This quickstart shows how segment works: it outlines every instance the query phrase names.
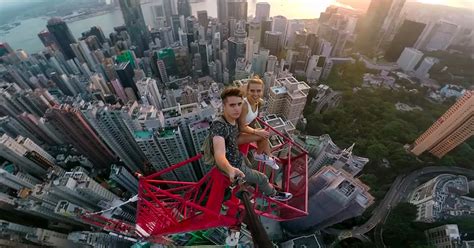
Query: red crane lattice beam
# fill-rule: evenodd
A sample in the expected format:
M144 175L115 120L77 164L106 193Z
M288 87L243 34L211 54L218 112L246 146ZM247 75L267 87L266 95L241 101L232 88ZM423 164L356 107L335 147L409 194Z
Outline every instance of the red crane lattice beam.
M139 196L137 214L136 232L142 237L147 237L153 239L159 239L166 235L201 230L218 227L238 227L244 216L244 207L240 201L235 195L236 189L229 189L230 180L215 167L198 182L182 182L161 180L160 176L184 166L188 166L201 158L200 154L159 172L139 179ZM272 149L282 169L278 171L270 170L260 163L255 168L268 175L271 183L277 188L284 191L291 192L294 196L291 200L284 202L275 201L263 195L258 188L255 188L252 197L254 211L260 215L280 221L302 217L307 215L307 197L308 193L307 184L307 153L303 148L258 118L259 124L274 134L273 138L279 141Z

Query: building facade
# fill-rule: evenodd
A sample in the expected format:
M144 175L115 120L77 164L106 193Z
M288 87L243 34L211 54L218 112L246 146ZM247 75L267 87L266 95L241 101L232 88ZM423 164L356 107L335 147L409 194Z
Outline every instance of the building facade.
M473 128L474 124L474 91L466 91L462 97L457 100L455 104L448 109L436 122L415 141L411 148L411 152L418 156L425 151L428 151L438 158L442 157L447 153L472 136L474 132Z

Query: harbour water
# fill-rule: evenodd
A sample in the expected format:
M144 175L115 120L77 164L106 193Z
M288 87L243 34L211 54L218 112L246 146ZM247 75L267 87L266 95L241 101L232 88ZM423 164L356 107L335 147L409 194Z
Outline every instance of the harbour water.
M22 19L21 24L9 30L5 33L0 33L0 42L8 42L13 49L23 49L28 52L32 53L40 51L43 47L37 35L41 31L46 28L48 17L39 17L23 20ZM299 18L303 19L316 18L329 6L335 3L335 0L266 0L271 6L271 16L279 15L283 15L290 19L295 19ZM81 33L96 25L101 27L106 36L113 31L113 27L123 25L124 21L120 9L116 9L109 12L79 20L68 22L69 27L76 38L80 37ZM198 10L207 10L209 16L216 17L217 9L216 0L205 0L203 1L191 4L195 16ZM148 25L153 26L151 8L155 3L147 3L142 5L142 9L145 21ZM256 0L248 0L248 11L249 15L254 15Z

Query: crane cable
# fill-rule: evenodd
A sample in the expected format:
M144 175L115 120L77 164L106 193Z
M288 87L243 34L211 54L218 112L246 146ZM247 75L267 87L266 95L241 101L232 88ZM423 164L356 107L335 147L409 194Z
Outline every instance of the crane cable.
M135 202L138 201L138 194L135 195L126 201L122 203L115 205L107 209L102 210L97 212L91 213L86 213L84 214L88 216L91 215L96 215L104 213L115 209L131 202Z

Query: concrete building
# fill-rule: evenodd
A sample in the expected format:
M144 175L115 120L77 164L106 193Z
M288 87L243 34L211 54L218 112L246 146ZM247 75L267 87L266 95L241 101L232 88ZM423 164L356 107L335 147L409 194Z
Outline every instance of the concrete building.
M56 180L52 183L51 192L58 195L58 198L62 200L62 196L67 195L64 199L69 201L69 198L73 198L72 202L80 206L83 206L81 202L85 202L97 208L99 203L102 202L109 203L116 199L120 199L118 197L86 174L86 173L83 169L79 167L72 171L64 173L66 174L58 180Z
M363 21L360 25L360 32L358 35L358 39L356 42L356 46L365 51L371 51L378 48L385 40L390 40L389 38L393 33L398 17L405 2L405 0L384 0L382 1L371 1Z
M0 185L2 185L17 191L23 188L28 188L33 189L34 185L40 182L39 180L26 173L21 172L9 171L0 168Z
M295 141L307 150L310 158L308 165L308 176L310 177L316 174L320 168L327 165L331 165L337 169L342 169L354 176L358 174L368 162L369 158L360 157L353 154L352 152L354 144L350 147L343 149L340 148L334 143L329 135L325 134L320 136L301 136L293 137Z
M435 123L416 140L412 146L411 152L418 156L425 151L428 151L437 157L440 158L466 140L474 135L473 125L474 127L474 91L466 91L463 96L440 117Z
M329 109L337 107L340 102L342 98L342 96L341 92L332 90L329 86L322 84L321 84L316 87L317 92L313 99L312 99L311 103L316 103L315 113L316 113L320 114Z
M136 82L136 85L138 89L138 91L141 97L142 103L152 105L157 108L160 109L162 108L161 97L161 95L158 88L156 80L152 79L153 78L146 77Z
M325 57L323 57L316 55L312 55L309 60L308 63L306 70L306 76L307 80L311 82L315 82L319 81L320 78L323 70ZM321 60L321 61L318 60L322 59Z
M280 15L272 17L272 26L271 31L274 32L280 32L281 34L280 40L280 44L284 44L284 42L286 38L285 36L287 32L288 20L286 17Z
M201 147L206 137L208 136L209 132L210 125L209 121L203 120L204 121L200 121L193 123L189 124L189 128L192 138L195 151L196 155L197 154L201 152ZM199 167L200 165L202 175L204 175L212 169L213 168L207 165L206 165L201 161L200 160Z
M36 135L28 130L27 127L17 120L9 115L5 115L5 116L0 117L0 133L2 134L6 134L11 137L15 138L19 135L30 138L39 142L40 141Z
M236 62L238 58L245 58L246 52L246 46L247 34L245 30L245 25L243 22L239 22L235 31L234 35L227 40L228 46L227 68L229 71L229 73L232 80L235 74Z
M45 115L46 119L54 127L54 131L59 133L80 152L91 160L96 166L104 168L110 166L111 163L116 160L115 154L107 147L93 129L86 119L81 113L79 109L74 108L68 104L64 104L49 108Z
M440 20L435 23L430 23L423 33L415 45L419 49L430 51L442 50L446 50L449 46L455 37L458 31L459 27L458 25L444 20Z
M295 125L298 121L302 114L305 105L308 92L310 87L304 82L300 82L293 77L286 77L277 79L274 86L270 88L269 94L268 107L268 113L280 115L284 117Z
M71 241L67 240L67 234L60 233L45 229L30 227L2 220L0 220L0 230L3 235L7 235L19 238L13 238L13 240L17 240L20 245L19 247L31 247L29 242L32 242L36 245L44 246L49 247L76 247Z
M380 29L379 34L377 47L380 47L386 43L392 40L395 34L395 32L397 28L397 24L399 21L399 16L406 1L407 0L392 0L390 6L389 10L386 16L384 16L384 20Z
M166 160L165 156L161 150L158 143L154 138L153 132L145 130L143 131L135 131L134 134L135 139L140 148L145 155L152 168L156 171L163 170L167 168L169 164L165 162ZM163 179L168 180L177 181L177 178L173 171L165 174L161 176Z
M285 38L284 45L289 47L293 47L297 31L298 32L299 32L303 31L305 26L303 22L298 20L289 20L287 26Z
M247 20L248 8L248 4L247 0L227 0L227 18L231 19L235 19L236 21L240 21L242 20L246 22Z
M90 102L81 106L81 111L82 113L89 123L96 131L105 142L126 165L130 170L135 171L143 170L143 164L145 160L144 156L138 147L129 129L123 119L122 111L120 106L114 106L106 105L101 102Z
M168 127L154 133L154 137L160 147L168 165L171 166L187 159L190 157L187 152L186 145L179 127L172 128ZM177 169L173 171L177 177L178 181L197 181L197 178L193 168L190 164Z
M421 63L418 67L415 72L415 75L419 78L429 78L429 74L428 74L433 65L437 63L438 61L438 59L431 57L425 57Z
M287 133L291 133L295 130L295 126L289 121L285 121L280 117L274 114L271 114L264 116L260 119L276 130L283 133L283 134ZM272 139L270 139L270 143L272 143ZM276 145L271 145L272 147Z
M428 222L434 222L438 220L455 216L470 215L474 213L472 206L474 206L474 199L466 196L469 192L469 187L467 178L460 175L442 174L417 187L409 196L409 202L417 206L417 221Z
M425 235L427 239L429 244L437 248L455 248L460 247L461 239L459 231L457 224L449 224L429 229L425 231Z
M403 71L413 71L415 67L423 56L422 52L416 49L412 48L405 48L397 61L397 63Z
M71 59L75 57L70 45L77 42L73 35L66 23L62 19L58 18L51 18L47 24L47 28L49 32L54 38L54 42L64 55L66 59Z
M309 179L308 186L308 209L309 215L299 219L285 222L282 224L286 229L290 230L294 233L310 229L314 230L318 230L345 220L362 214L368 207L374 203L374 198L369 193L370 188L359 180L348 173L330 166L325 166L316 174Z
M118 0L119 3L127 31L129 35L133 45L137 46L136 54L140 57L144 56L144 52L149 49L150 34L146 26L139 0Z
M130 247L133 245L132 241L127 240L117 236L108 234L107 233L97 232L81 231L76 232L72 232L68 234L67 239L83 247L85 246L88 247Z
M261 23L256 21L257 20L254 20L249 23L249 29L248 38L253 40L252 41L256 44L261 44L263 40L261 36L262 34L262 27Z
M278 56L282 48L282 38L280 38L284 35L280 32L274 31L266 31L265 34L263 47L264 47L270 51L270 54L274 56Z
M255 16L255 20L258 22L265 21L269 19L270 15L270 4L266 2L258 2L256 5Z
M39 163L32 157L40 157L44 158L39 154L45 151L39 151L31 150L20 142L25 138L18 136L16 140L12 138L6 134L0 137L0 156L8 160L27 172L40 177L44 176L49 168L47 164Z
M228 19L227 6L227 0L217 0L217 16L219 23L227 23Z
M201 103L192 103L194 104L180 105L175 107L164 109L162 111L164 118L164 127L175 127L179 126L181 135L186 145L186 151L190 156L194 156L196 148L194 147L193 142L192 136L189 129L189 125L193 123L205 120L211 121L216 113L216 109L209 105L201 105Z
M122 166L112 165L110 174L109 178L114 181L116 182L128 191L133 194L137 194L138 192L138 179L131 174L126 168Z
M389 61L395 61L399 58L405 47L414 47L415 43L419 38L426 26L426 24L409 20L404 20L402 26L398 30L396 34L387 49L385 53L385 58Z

